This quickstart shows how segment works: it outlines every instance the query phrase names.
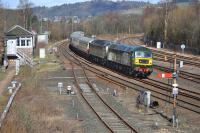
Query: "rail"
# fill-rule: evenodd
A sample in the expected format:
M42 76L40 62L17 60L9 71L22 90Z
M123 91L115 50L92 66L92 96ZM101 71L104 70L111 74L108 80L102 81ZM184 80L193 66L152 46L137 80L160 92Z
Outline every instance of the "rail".
M160 99L167 102L172 103L171 101L167 101L162 97L158 97L155 93L156 93L166 97L170 97L172 99L171 93L171 89L168 88L170 87L159 86L153 83L150 83L150 81L145 81L141 80L137 82L139 82L148 84L153 87L157 89L158 90L148 88L145 86L144 85L146 84L140 85L139 85L133 82L130 83L130 79L128 80L124 80L124 77L123 79L118 76L115 76L109 73L103 72L102 70L98 70L98 68L96 68L92 67L90 62L86 61L82 61L84 65L88 67L87 69L106 79L115 80L121 80L120 83L121 85L134 89L136 89L131 86L135 85L141 88L151 90L154 94L151 95L154 97ZM190 90L184 89L186 90L181 90L180 88L180 95L182 96L181 100L179 97L178 100L179 104L177 105L179 106L186 109L197 113L200 114L199 107L199 105L192 103L191 105L191 100L195 100L199 100L199 94ZM72 55L70 56L75 56L72 58L76 58L74 59L79 60L79 57L75 57L77 55ZM168 92L169 92L170 95L166 94L166 90ZM191 95L190 93L192 93L196 95L196 96ZM186 97L188 101L185 101L187 100L182 97ZM131 85L127 85L128 82ZM133 79L131 80L135 80L137 79ZM193 109L193 107L195 108L197 109ZM185 105L186 103L187 105L187 106ZM90 70L93 69L95 70ZM132 77L127 77L130 78ZM111 79L114 78L116 79ZM124 82L126 83L121 83ZM125 76L124 74L123 76ZM118 82L120 81L116 81ZM165 92L163 92L164 90ZM199 101L195 101L197 102ZM65 47L66 49L66 46ZM104 76L105 75L107 76Z
M109 130L111 132L115 132L119 129L115 129L118 128L114 126L110 126L113 124L109 124L108 120L105 120L107 119L102 117L104 116L98 113L99 112L101 111L98 111L98 107L100 106L101 105L101 108L105 108L105 110L111 110L108 112L112 112L112 116L114 117L115 121L112 122L115 123L117 119L117 121L119 121L124 124L124 128L123 128L119 131L125 131L123 130L128 131L129 129L132 133L135 132L137 133L137 131L125 120L111 107L107 104L95 90L92 84L91 84L89 79L85 71L85 69L82 65L81 62L80 62L76 60L78 65L81 67L87 80L86 82L92 90L93 93L89 95L91 97L87 97L87 95L81 92L80 93L83 98L90 107L102 122ZM99 105L100 104L96 105L99 106L97 107L96 107L90 103L90 99L91 98L95 98L97 101L97 97L99 101L101 101L102 104ZM75 71L73 70L73 73L77 88L79 88L79 92L81 89L81 88L78 81L76 77ZM66 51L62 51L63 55L67 52ZM64 48L59 49L61 50L61 49L63 50ZM95 95L94 96L94 97L91 96ZM72 67L73 68L73 64Z

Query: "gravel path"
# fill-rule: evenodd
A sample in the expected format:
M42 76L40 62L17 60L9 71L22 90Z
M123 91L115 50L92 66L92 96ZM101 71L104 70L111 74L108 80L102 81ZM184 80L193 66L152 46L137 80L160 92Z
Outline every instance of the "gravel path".
M15 73L15 69L11 68L9 68L8 70L7 68L7 73L5 78L4 79L0 81L0 93L1 95L4 90L10 83L14 77Z

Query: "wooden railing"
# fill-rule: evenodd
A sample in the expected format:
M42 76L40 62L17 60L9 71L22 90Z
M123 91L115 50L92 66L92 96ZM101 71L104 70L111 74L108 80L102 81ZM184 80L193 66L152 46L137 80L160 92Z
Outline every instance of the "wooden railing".
M24 50L18 49L17 50L17 56L21 57L25 62L26 64L32 67L33 67L33 59L29 56L22 51Z

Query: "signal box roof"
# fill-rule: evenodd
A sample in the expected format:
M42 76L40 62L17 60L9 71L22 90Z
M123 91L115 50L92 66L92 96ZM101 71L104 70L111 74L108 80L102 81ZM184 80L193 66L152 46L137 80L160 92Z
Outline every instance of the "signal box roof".
M12 27L4 34L7 36L11 36L22 37L33 36L33 33L18 25L16 25Z

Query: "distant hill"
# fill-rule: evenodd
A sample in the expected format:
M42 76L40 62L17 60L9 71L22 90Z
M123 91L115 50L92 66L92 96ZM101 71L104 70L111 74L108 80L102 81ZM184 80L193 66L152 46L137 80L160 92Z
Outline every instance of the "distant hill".
M200 2L200 0L168 0L168 2L172 2L178 4L193 4L195 2ZM165 3L167 1L165 0L162 1L158 3Z
M145 7L145 6L150 3L143 2L129 1L120 1L116 2L105 0L95 0L91 1L83 2L72 4L64 4L60 6L48 7L37 7L33 8L33 12L37 15L43 16L44 17L54 19L52 18L64 16L66 17L69 16L77 16L80 18L86 18L89 16L96 16L101 15L107 12L117 12L134 9L134 8L137 9Z

